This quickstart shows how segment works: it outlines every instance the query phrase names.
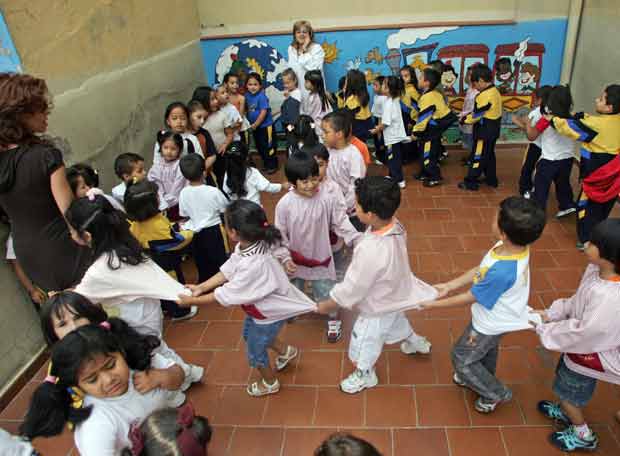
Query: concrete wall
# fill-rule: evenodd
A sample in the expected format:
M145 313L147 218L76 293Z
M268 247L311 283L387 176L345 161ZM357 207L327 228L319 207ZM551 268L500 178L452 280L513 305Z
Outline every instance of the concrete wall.
M0 0L0 5L26 72L45 78L54 96L54 109L50 117L49 133L60 138L69 148L64 155L68 164L87 160L99 168L103 189L109 189L116 181L112 167L115 156L122 152L132 151L143 154L150 160L156 131L163 126L163 110L168 103L177 99L187 101L196 85L203 84L205 79L199 45L199 19L195 0L176 0L173 7L168 0ZM11 271L3 263L0 267L1 300L3 315L0 337L2 352L0 367L0 390L13 376L41 347L42 339L36 330L38 322L30 304L19 290Z
M620 3L616 0L585 0L579 31L574 65L571 80L571 89L574 99L576 110L594 112L594 100L601 92L604 87L611 83L620 83L620 50L617 45L616 36L620 19Z

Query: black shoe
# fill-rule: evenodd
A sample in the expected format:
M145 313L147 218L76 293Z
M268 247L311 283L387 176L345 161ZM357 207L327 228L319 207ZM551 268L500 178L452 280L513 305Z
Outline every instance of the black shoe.
M421 173L420 174L414 175L414 179L420 181L424 182L425 181L429 180L429 177Z
M426 187L432 187L437 186L443 184L443 179L433 180L429 180L431 179L423 181L423 186Z
M464 190L473 191L477 191L479 190L479 186L466 183L465 181L458 183L458 188Z

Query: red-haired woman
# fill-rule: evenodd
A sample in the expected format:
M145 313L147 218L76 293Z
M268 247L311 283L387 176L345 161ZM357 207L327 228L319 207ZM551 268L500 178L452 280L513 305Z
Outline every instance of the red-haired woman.
M65 168L61 152L39 135L47 130L47 121L51 108L50 94L44 80L27 75L0 73L0 205L10 217L16 255L21 266L32 281L45 291L61 290L75 285L81 279L89 260L89 251L73 242L63 214L74 198L65 175Z

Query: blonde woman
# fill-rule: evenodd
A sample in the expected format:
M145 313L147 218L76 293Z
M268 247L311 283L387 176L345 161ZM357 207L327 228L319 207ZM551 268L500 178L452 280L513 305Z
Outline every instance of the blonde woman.
M288 60L289 66L293 69L297 76L298 81L304 81L306 72L313 70L319 70L323 75L323 67L325 55L324 51L320 44L314 42L314 32L311 25L308 21L296 21L293 26L293 41L288 49ZM299 87L302 94L302 99L308 95L308 92L302 83Z

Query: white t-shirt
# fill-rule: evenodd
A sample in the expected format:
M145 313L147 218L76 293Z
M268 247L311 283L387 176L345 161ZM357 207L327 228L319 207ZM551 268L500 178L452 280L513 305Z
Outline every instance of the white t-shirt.
M383 114L381 117L381 121L384 126L383 134L385 145L388 146L405 141L410 138L406 134L402 116L399 98L386 98L383 105Z
M536 127L535 126L542 116L541 112L540 111L540 107L537 107L531 111L528 115L528 118L532 127ZM541 135L540 135L532 142L539 147L543 147L541 145Z
M248 168L246 172L245 189L247 193L243 198L244 199L252 201L262 206L260 198L260 192L277 193L282 190L282 185L278 183L272 183L267 179L255 168ZM227 174L224 175L223 191L233 200L239 199L237 195L232 193L232 190L227 185Z
M124 196L127 188L125 183L121 181L121 183L112 188L111 193L112 195L119 203L124 204Z
M95 398L87 395L84 400L84 406L93 406L90 416L76 427L74 434L74 441L80 454L90 456L119 456L124 448L132 447L128 437L131 425L134 424L139 426L150 414L157 410L168 407L178 407L183 403L185 395L179 391L169 391L161 389L156 389L144 394L137 392L133 385L133 371L129 371L129 386L127 392L120 396L112 398ZM154 355L151 364L153 368L164 369L172 366L173 362L158 355Z
M232 125L239 123L243 124L243 119L236 107L231 103L229 103L219 109L226 114L227 118L227 124ZM239 131L235 130L233 137L233 141L240 141Z
M217 149L226 142L226 135L225 128L230 128L235 124L230 119L230 115L222 109L215 112L210 112L203 126L210 134Z
M203 229L221 224L220 213L225 211L228 201L224 195L218 188L206 185L193 186L191 185L184 188L181 192L179 199L179 214L183 217L189 217L189 220L183 224L183 228L197 232Z
M371 111L371 114L375 117L379 117L380 119L383 115L383 107L385 102L388 98L387 96L383 95L375 95L373 99L373 103Z
M539 137L541 140L541 159L553 161L568 159L574 157L576 147L577 143L572 139L559 133L553 127L547 127Z
M529 311L528 304L530 289L529 249L519 255L507 256L502 256L495 253L495 249L503 244L499 241L485 256L481 262L471 290L476 300L471 309L473 326L476 331L486 335L496 335L530 328L528 317Z

